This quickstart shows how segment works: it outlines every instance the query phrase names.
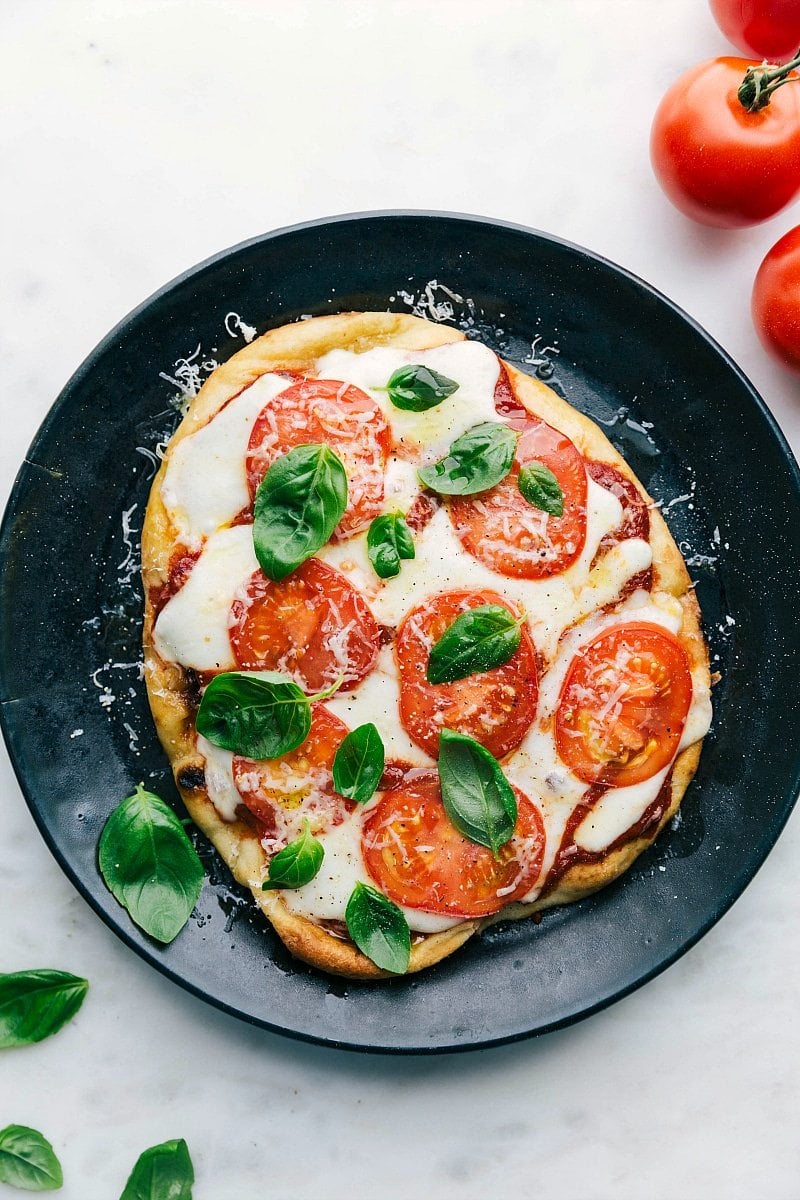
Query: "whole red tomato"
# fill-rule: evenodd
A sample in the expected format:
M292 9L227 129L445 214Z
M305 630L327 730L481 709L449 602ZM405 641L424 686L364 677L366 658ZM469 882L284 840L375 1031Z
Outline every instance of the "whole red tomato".
M800 45L800 3L796 0L710 0L711 10L721 30L741 51L749 55L764 57L774 62L781 62L790 58Z
M752 311L755 327L765 347L786 365L800 372L800 225L791 230L776 243L764 258L755 279L752 297Z
M658 180L673 203L687 215L704 224L732 228L754 224L771 217L791 201L800 189L800 90L797 76L786 68L768 68L741 58L724 57L701 63L682 76L667 92L656 112L651 133L651 160ZM755 111L750 111L740 99L740 92ZM791 86L780 86L784 78L789 78Z

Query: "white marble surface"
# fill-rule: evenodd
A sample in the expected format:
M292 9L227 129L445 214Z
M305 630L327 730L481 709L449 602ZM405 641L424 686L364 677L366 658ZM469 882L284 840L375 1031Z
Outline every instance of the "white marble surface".
M217 250L277 226L350 210L404 207L465 211L518 221L584 244L637 272L679 302L730 350L759 388L796 448L800 445L800 385L764 356L749 323L749 284L763 253L800 215L798 207L749 232L727 233L694 227L668 206L650 176L646 144L651 115L666 85L694 61L728 51L702 0L494 0L270 3L266 0L3 0L0 11L2 346L0 489L4 495L39 423L65 381L108 328L163 282ZM93 986L80 1017L59 1036L37 1047L4 1053L0 1062L0 1122L33 1124L52 1139L66 1170L65 1200L115 1200L139 1151L171 1136L187 1138L197 1170L196 1200L269 1198L560 1197L566 1200L794 1200L800 1193L797 1122L800 1023L797 1019L800 820L795 816L754 883L717 927L668 972L623 1002L574 1028L524 1044L458 1057L409 1060L364 1057L296 1044L247 1027L184 994L122 946L69 886L33 826L3 751L0 770L0 971L47 964L86 974Z

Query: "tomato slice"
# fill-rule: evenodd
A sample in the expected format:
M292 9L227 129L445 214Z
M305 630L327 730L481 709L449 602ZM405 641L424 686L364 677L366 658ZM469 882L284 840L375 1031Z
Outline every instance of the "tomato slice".
M585 543L586 533L587 477L583 457L568 437L541 421L512 421L514 428L522 428L512 469L508 476L493 488L476 496L452 498L447 505L457 533L467 551L491 569L512 577L538 579L561 573L579 557ZM542 462L556 476L564 495L564 514L560 517L555 517L535 508L524 499L517 485L520 467L530 461Z
M693 689L687 654L673 635L659 626L638 622L616 626L594 638L578 651L569 668L561 692L556 718L556 744L560 757L581 780L616 787L630 786L648 779L669 765L676 753L692 698Z
M527 894L538 880L544 852L545 834L542 817L528 798L515 788L519 814L514 835L495 859L490 850L465 838L451 823L442 804L437 772L413 772L399 789L386 792L365 820L361 847L368 870L382 891L398 904L442 915L467 918L488 916Z
M306 691L313 693L324 689L343 675L342 690L352 689L371 671L380 649L380 629L365 600L341 573L312 557L280 582L271 582L259 570L252 575L245 594L233 600L229 618L229 635L233 653L239 667L246 670L278 670L287 673Z
M411 739L432 757L438 757L439 732L444 727L468 735L480 742L496 757L502 757L521 742L536 713L538 690L536 651L527 630L522 627L520 644L513 656L502 666L450 683L435 685L428 682L426 676L430 649L461 613L483 605L491 604L505 606L516 619L519 615L503 597L489 590L449 592L434 596L407 614L397 631L396 652L400 673L400 718Z
M271 400L257 418L250 435L246 464L249 487L253 497L269 466L280 456L299 445L324 443L332 448L342 460L348 476L348 502L346 510L334 533L334 538L345 539L366 527L382 511L384 492L384 473L391 446L391 434L383 414L372 398L355 386L332 380L305 379L289 387Z
M312 726L306 741L293 751L271 760L256 761L237 755L233 757L233 779L243 804L263 824L265 835L277 850L300 835L305 818L309 820L311 831L315 836L341 823L356 805L335 793L332 781L332 765L337 749L349 731L347 725L319 703L312 706Z

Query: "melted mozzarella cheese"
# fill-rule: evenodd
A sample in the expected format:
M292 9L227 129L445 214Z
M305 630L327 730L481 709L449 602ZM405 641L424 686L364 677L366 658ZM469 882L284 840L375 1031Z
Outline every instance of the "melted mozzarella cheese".
M229 524L251 502L246 471L246 456L251 431L256 419L267 403L290 385L286 378L270 373L262 376L223 407L205 426L182 440L174 447L161 487L161 497L181 541L191 548L197 548L204 537Z
M197 735L197 748L205 760L205 786L212 803L222 819L232 823L236 818L236 809L241 803L241 798L234 783L232 766L234 753L213 745L202 736Z
M319 378L330 378L355 385L373 397L389 422L396 443L400 443L408 453L418 452L423 462L436 461L449 447L451 442L478 423L499 420L494 405L494 392L499 374L499 360L489 348L472 340L449 344L425 351L410 351L389 347L378 347L359 354L343 350L332 350L317 362ZM396 369L409 364L423 364L459 384L458 390L434 407L424 412L410 412L394 407L385 390L389 379Z
M163 608L155 623L154 642L156 650L165 661L176 662L199 671L231 670L236 668L228 632L231 606L236 596L242 594L258 565L253 549L252 526L235 526L213 534L207 541L186 582Z
M375 724L383 742L387 759L398 759L416 766L435 766L433 760L413 743L405 731L399 719L399 673L392 646L384 646L375 667L356 689L350 692L337 694L326 701L326 706L352 729L369 722Z
M514 579L492 570L465 551L443 505L415 539L415 559L403 562L399 576L382 582L375 575L366 556L366 535L323 548L319 556L342 571L366 596L378 621L396 627L410 609L423 602L432 592L492 590L515 603L527 613L537 646L546 658L551 658L563 630L597 607L613 602L631 577L651 564L652 556L648 542L631 538L611 548L592 569L591 565L603 537L619 526L622 515L621 504L612 494L589 479L586 544L577 561L560 575L540 580Z

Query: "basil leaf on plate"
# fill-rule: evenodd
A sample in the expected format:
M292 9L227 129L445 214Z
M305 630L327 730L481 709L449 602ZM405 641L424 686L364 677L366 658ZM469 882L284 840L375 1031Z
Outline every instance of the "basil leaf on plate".
M192 1200L192 1186L194 1182L193 1166L185 1139L176 1139L152 1147L144 1151L138 1159L119 1200Z
M340 457L329 447L322 444L309 444L296 447L272 462L258 489L255 497L253 533L255 554L264 573L270 580L279 581L303 563L327 542L344 514L347 505L348 489L346 472Z
M517 801L512 788L505 777L496 759L479 743L471 738L444 728L440 735L438 765L443 805L454 827L470 840L491 850L496 858L499 851L512 837L517 819Z
M395 577L400 573L401 561L415 558L415 549L412 532L402 514L398 512L390 512L377 517L371 522L367 536L367 546L369 558L377 575L383 579Z
M285 888L293 889L302 887L313 879L319 872L324 856L323 845L310 833L310 823L306 818L300 836L282 849L272 858L269 865L268 880L262 884L262 890L269 890Z
M341 795L358 803L365 803L371 798L379 784L385 766L385 749L379 733L374 723L365 723L348 733L341 743L335 754L332 770L334 789Z
M257 676L233 671L214 676L205 690L196 717L196 726L199 733L213 744L255 760L264 760L277 757L294 749L305 741L311 728L311 703L332 694L335 687L310 698L288 677L276 672L264 672Z
M520 627L525 618L515 619L508 609L499 605L483 605L460 614L431 649L427 670L427 681L434 684L450 683L475 673L483 672L503 664L509 660L519 647L521 636Z
M83 1002L89 986L87 980L62 971L46 969L38 969L0 975L0 1048L15 1047L39 1042L56 1033L75 1016Z
M533 461L524 464L520 469L517 482L519 490L528 503L552 516L561 517L564 511L564 500L563 491L554 473L543 463Z
M510 472L519 435L507 425L497 422L484 422L469 430L452 443L446 455L436 463L417 472L424 485L441 495L469 495L484 491L498 484Z
M51 1145L38 1130L19 1125L10 1125L0 1131L0 1182L21 1190L32 1191L58 1190L63 1184L63 1175L61 1165Z
M371 886L357 882L348 902L345 916L349 934L358 949L381 969L396 974L402 974L407 971L410 958L410 930L404 914L392 901Z
M419 364L399 367L389 379L386 389L391 402L396 408L407 411L420 412L426 411L436 406L459 389L459 384L429 367Z
M203 866L179 818L165 802L139 785L134 795L125 799L112 811L102 831L99 844L99 867L106 885L120 904L127 909L134 922L152 937L163 943L170 943L186 924L199 897L204 876Z

